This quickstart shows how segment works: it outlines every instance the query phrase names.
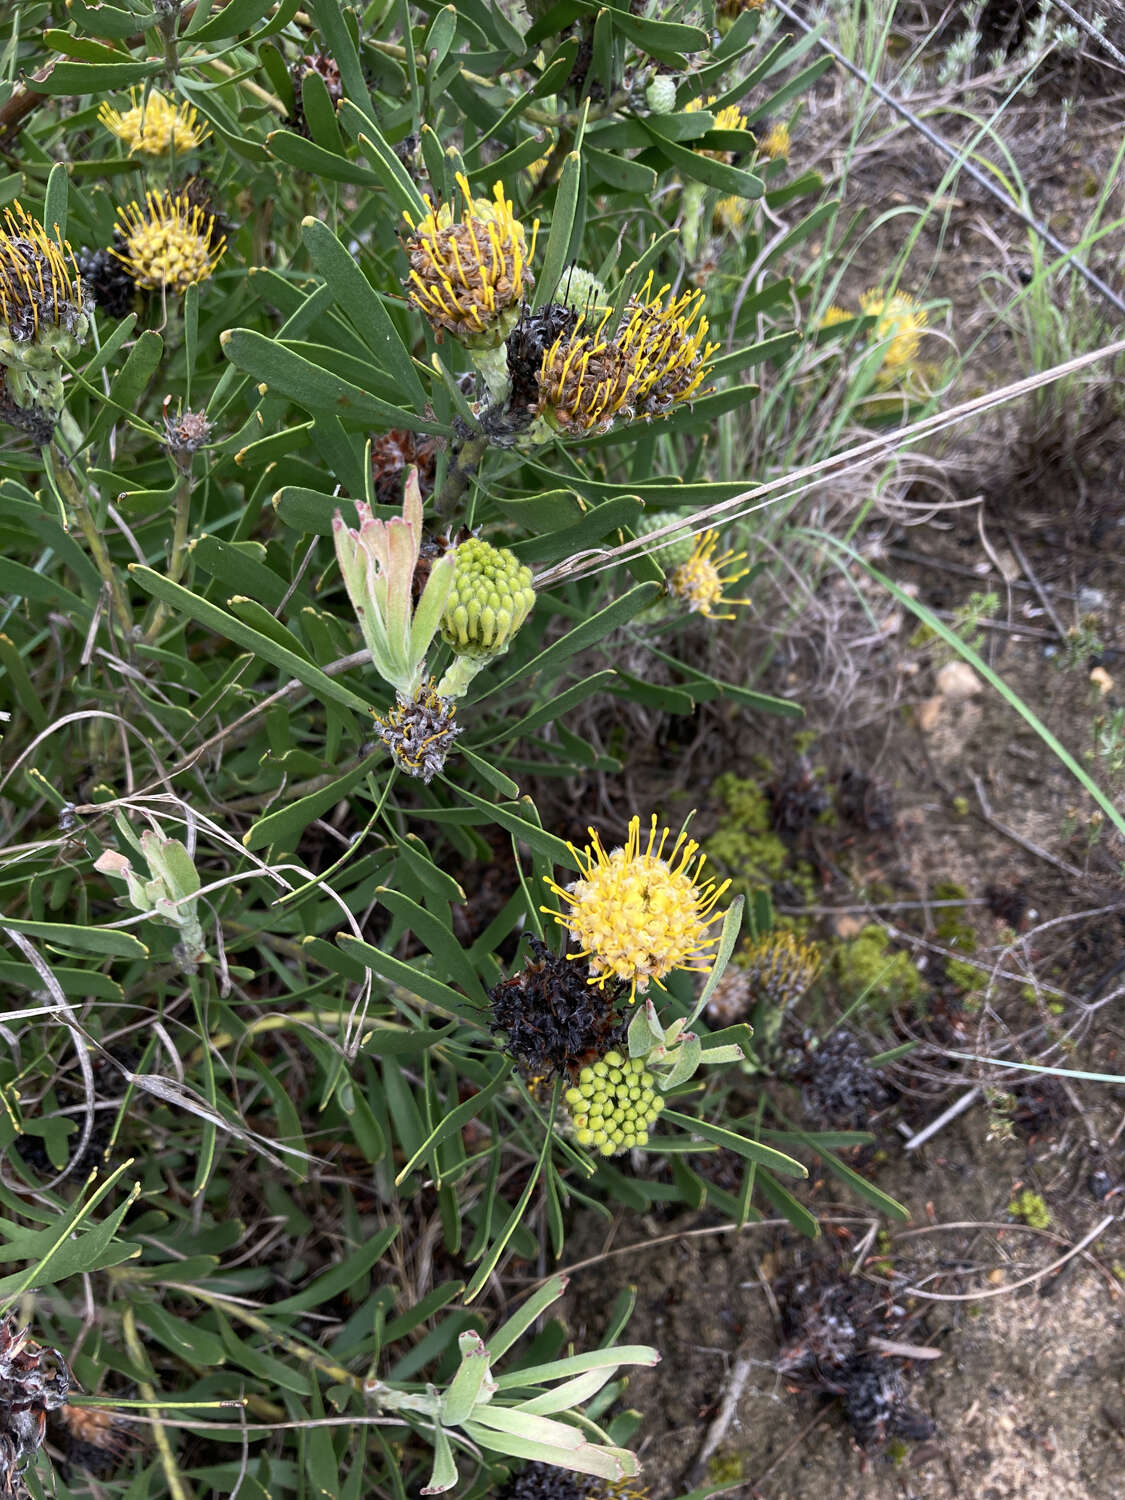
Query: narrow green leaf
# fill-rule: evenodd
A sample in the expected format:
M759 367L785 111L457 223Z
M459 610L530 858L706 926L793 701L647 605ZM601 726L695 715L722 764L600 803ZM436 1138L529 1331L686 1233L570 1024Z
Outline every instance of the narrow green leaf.
M749 1160L789 1176L806 1179L809 1173L803 1165L782 1153L731 1131L699 1119L695 1119L666 1108L662 1116L663 1121L676 1124L689 1133L731 1150Z
M273 844L292 848L308 825L343 799L386 757L382 746L347 772L321 788L285 806L274 809L255 821L243 836L244 847L255 850Z
M352 1290L361 1279L365 1278L389 1247L398 1232L398 1225L392 1225L376 1233L341 1263L317 1278L303 1292L269 1305L270 1314L310 1312Z
M129 959L143 959L149 956L150 949L129 931L107 927L37 921L13 918L0 914L0 927L6 927L25 935L36 938L54 947Z
M473 1119L477 1117L490 1101L509 1083L510 1069L505 1065L488 1085L444 1115L425 1140L419 1146L395 1178L396 1185L401 1185L420 1160L431 1153L441 1141L458 1132Z
M129 570L142 588L180 613L215 631L236 644L253 652L296 679L318 695L361 713L369 713L370 705L339 683L330 678L306 658L284 648L273 640L239 621L231 614L151 569L134 563Z
M490 1001L464 950L446 925L431 913L400 891L386 886L378 886L375 894L386 907L408 925L413 934L423 942L449 978L460 985L470 999L483 1008L487 1008Z
M610 635L651 604L659 592L659 584L648 583L635 586L545 649L517 672L473 701L478 704L495 695L505 704L518 686L526 687L530 682L547 682L569 658L591 646L608 641Z
M302 221L302 237L317 269L331 287L338 305L344 310L384 369L402 391L415 411L423 412L426 401L426 394L416 373L412 359L381 300L352 256L328 226L315 218L309 217Z
M539 308L554 299L567 262L578 204L581 176L581 157L577 151L571 151L565 159L558 188L542 267L537 277L533 298L533 308Z
M482 1012L454 990L440 980L385 952L353 937L349 932L336 933L336 941L344 956L356 959L382 978L398 985L409 994L441 1011L468 1021L476 1021Z

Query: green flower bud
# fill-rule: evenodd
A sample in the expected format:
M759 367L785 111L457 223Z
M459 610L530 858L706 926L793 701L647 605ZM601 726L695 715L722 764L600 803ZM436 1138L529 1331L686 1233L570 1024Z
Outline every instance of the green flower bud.
M585 315L586 321L596 327L598 320L598 311L609 307L606 291L602 282L592 273L584 268L576 265L568 269L560 285L557 299L562 305Z
M658 565L667 573L690 560L694 549L696 540L687 529L680 531L668 531L650 549ZM680 519L690 520L691 511L647 510L632 526L638 538L646 536Z
M454 580L444 608L441 625L443 637L458 654L486 658L501 655L532 609L535 599L530 569L520 563L509 549L495 547L479 538L471 538L456 548Z
M642 1059L627 1059L617 1052L612 1052L591 1067L582 1068L577 1087L569 1089L565 1096L579 1145L596 1147L600 1154L607 1157L648 1143L648 1129L656 1119L665 1104L642 1080L653 1078L646 1070Z
M651 79L645 90L645 103L652 114L665 115L672 113L675 108L677 89L674 78L666 74L658 74Z

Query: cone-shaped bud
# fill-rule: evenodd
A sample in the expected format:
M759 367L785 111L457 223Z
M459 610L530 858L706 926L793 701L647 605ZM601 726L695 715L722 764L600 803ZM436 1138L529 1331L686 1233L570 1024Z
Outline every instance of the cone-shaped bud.
M658 115L668 115L675 109L677 89L674 78L666 74L659 74L652 78L645 90L645 102L651 113Z
M480 538L471 538L456 548L453 583L442 616L442 636L458 654L488 657L502 654L533 608L535 601L531 571L507 548L497 548Z

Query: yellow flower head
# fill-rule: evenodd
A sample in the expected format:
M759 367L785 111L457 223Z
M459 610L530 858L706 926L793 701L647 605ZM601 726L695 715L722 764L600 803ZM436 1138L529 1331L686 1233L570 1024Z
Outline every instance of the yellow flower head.
M670 288L667 284L653 295L651 272L638 298L630 304L618 343L634 365L634 382L629 401L639 417L660 416L695 396L709 373L708 362L719 346L705 342L710 322L703 316L704 294L699 290L687 291L664 302Z
M62 240L56 228L53 236L17 202L5 210L0 235L0 334L20 343L31 343L39 337L41 328L51 327L82 337L86 333L82 281L70 244Z
M826 328L851 320L855 315L847 309L837 304L831 304L819 320L819 327Z
M764 8L767 0L718 0L716 7L716 23L721 34L725 35L731 28L740 13L749 10L760 10Z
M749 570L737 566L746 559L746 553L729 551L714 556L719 534L712 529L701 534L690 558L672 571L667 581L667 589L672 598L682 603L689 612L697 612L708 618L733 619L733 613L717 613L718 607L728 610L733 606L750 604L751 600L723 598L723 590L747 576Z
M719 199L714 205L713 216L713 226L715 230L736 230L742 226L747 216L747 201L733 194Z
M897 292L888 297L876 288L861 295L860 302L864 313L875 317L877 320L869 335L871 342L889 341L884 354L883 368L886 374L892 377L903 374L908 368L918 352L921 335L927 321L927 313L909 294Z
M748 122L739 105L735 103L724 106L715 112L715 122L712 128L717 131L738 131L749 132ZM718 96L711 96L705 101L698 97L688 102L685 107L685 112L694 112L704 109L710 110L716 104ZM699 149L699 154L720 161L728 163L733 159L734 152L706 149ZM751 140L748 135L748 147Z
M544 352L539 373L539 411L547 415L552 426L569 435L592 434L608 431L618 413L632 414L629 403L633 385L634 363L615 342L606 339L602 336L606 314L597 332L583 333L584 318L580 316L573 332L560 334Z
M790 136L788 126L782 123L774 126L764 138L758 142L758 148L761 153L770 160L781 159L788 159L790 152Z
M130 155L140 153L156 157L167 155L173 150L179 155L194 149L211 133L209 127L199 122L196 109L185 102L177 106L160 91L152 89L146 98L138 99L138 89L130 90L131 107L122 113L103 101L98 112L98 120L129 148Z
M412 300L439 335L444 330L478 347L495 348L501 343L515 322L520 301L534 283L529 264L534 253L539 221L533 224L530 252L524 231L500 182L495 183L493 199L472 198L467 179L458 173L457 181L464 199L459 219L455 223L449 203L436 207L426 198L428 212L416 225L410 214L403 214L412 232L405 243L411 269L405 285Z
M148 191L144 210L136 201L118 211L118 228L123 240L123 249L110 252L129 270L139 288L165 289L170 293L184 293L190 285L207 280L213 273L225 249L225 236L215 234L215 216L198 205L193 205L185 194L157 193Z
M676 969L708 973L715 962L712 949L719 937L707 930L723 916L711 911L731 883L699 880L706 856L698 853L700 845L681 830L669 852L664 851L671 830L660 830L654 813L644 851L639 816L630 819L626 845L607 854L595 829L589 828L591 843L581 852L569 845L583 874L566 890L547 877L548 886L571 910L562 913L543 907L582 947L578 956L590 959L591 983L601 987L614 976L631 986L630 1001Z

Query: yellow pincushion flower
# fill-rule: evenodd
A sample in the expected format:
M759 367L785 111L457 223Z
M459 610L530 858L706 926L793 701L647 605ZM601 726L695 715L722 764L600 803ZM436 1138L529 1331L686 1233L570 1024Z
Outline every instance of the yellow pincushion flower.
M708 363L719 344L705 342L710 322L703 316L704 294L699 290L684 292L664 303L670 288L667 284L654 294L651 289L653 277L651 272L638 299L631 303L618 343L634 364L634 382L629 401L638 416L651 417L666 414L674 406L692 400L709 373Z
M746 553L729 551L714 556L719 534L712 529L701 535L690 558L672 571L667 580L667 588L670 596L684 605L689 612L697 612L708 618L733 619L732 613L717 613L718 606L728 610L732 606L749 604L750 600L723 598L723 590L747 576L749 570L737 566L746 559Z
M426 198L428 212L416 225L410 214L403 214L411 230L405 246L411 269L405 285L411 300L439 335L445 330L476 348L496 348L513 328L524 293L535 283L529 265L534 252L539 220L533 224L530 251L524 231L500 182L495 183L493 199L472 197L467 179L458 173L457 181L463 196L463 207L456 223L449 203L436 207Z
M918 351L922 332L927 321L927 312L909 294L896 292L888 297L881 290L871 289L861 296L860 301L863 312L878 319L868 336L873 343L889 340L884 354L883 373L890 379L900 376L908 370Z
M758 148L761 153L770 160L783 159L788 159L790 152L790 136L788 126L782 123L774 126L764 138L758 142Z
M735 195L721 197L715 204L713 211L713 227L717 230L736 230L742 226L747 217L747 201Z
M748 122L739 105L735 103L724 106L715 112L715 122L712 128L717 131L734 131L747 132L747 148L751 143ZM716 104L718 96L711 96L705 101L698 97L685 104L685 112L694 112L704 109L710 110ZM716 160L728 163L733 159L734 152L696 148L700 154Z
M560 334L543 354L538 381L539 409L551 426L568 435L595 434L609 430L616 415L627 409L633 385L634 363L615 343L602 337L605 319L603 314L601 327L596 332L582 333L585 320L581 315L572 332Z
M831 304L819 320L819 327L826 328L851 320L855 315L847 309L837 304Z
M187 103L176 105L158 90L152 89L146 98L138 98L138 89L130 90L131 108L121 113L104 101L98 111L98 120L129 148L130 155L139 153L156 157L167 155L173 150L179 155L194 149L211 133L209 127L199 122L197 110Z
M123 249L110 251L127 268L140 288L165 289L170 293L184 293L190 285L207 280L213 273L225 249L225 236L215 234L215 216L197 205L192 205L187 196L148 191L144 210L136 201L118 210L119 230L123 240Z
M595 829L588 829L592 843L581 852L569 844L583 874L566 890L547 877L546 884L571 910L562 913L543 907L582 946L577 958L589 958L591 983L601 987L614 977L630 985L630 1001L676 969L709 973L719 933L709 935L709 928L723 916L711 911L731 883L699 879L707 856L698 853L700 845L681 831L665 855L670 829L660 830L654 814L644 849L638 815L630 820L626 845L607 854Z

